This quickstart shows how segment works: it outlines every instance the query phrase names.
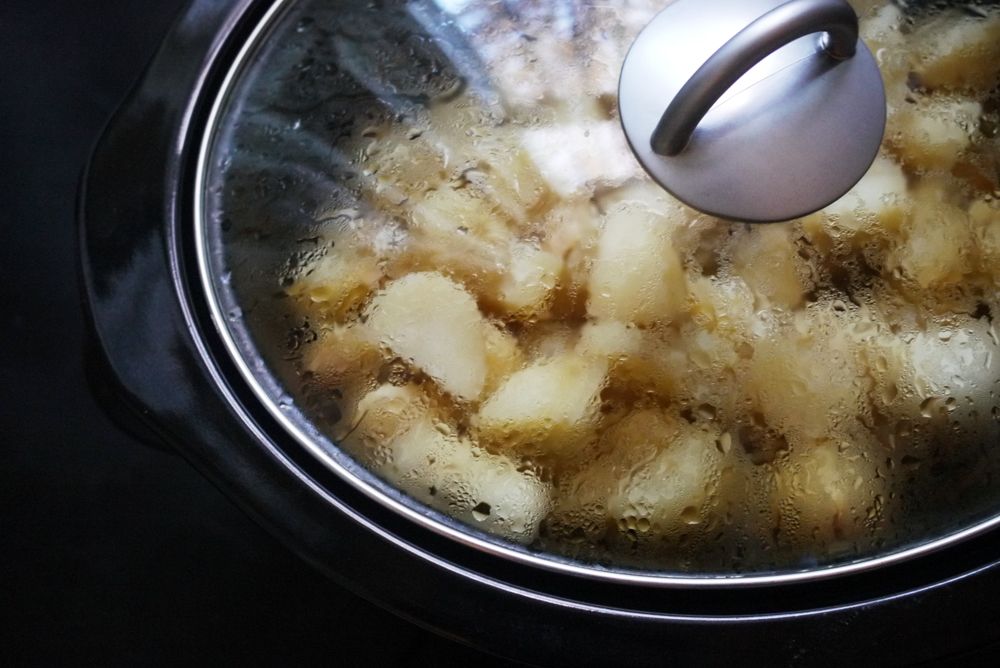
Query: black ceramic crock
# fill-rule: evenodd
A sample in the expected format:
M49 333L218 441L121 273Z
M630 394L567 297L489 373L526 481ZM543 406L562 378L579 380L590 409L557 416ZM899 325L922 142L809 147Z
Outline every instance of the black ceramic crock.
M821 581L738 587L653 588L604 582L531 568L457 543L392 514L321 466L272 420L237 374L210 322L206 301L196 275L192 225L194 160L212 100L227 66L270 3L245 0L224 3L195 0L177 21L141 81L107 127L83 178L80 206L82 270L97 352L103 371L94 380L115 418L145 439L175 448L242 508L308 562L354 592L428 629L510 658L547 665L636 665L742 663L796 664L860 662L865 665L900 665L947 656L1000 638L1000 533L993 532L907 562Z

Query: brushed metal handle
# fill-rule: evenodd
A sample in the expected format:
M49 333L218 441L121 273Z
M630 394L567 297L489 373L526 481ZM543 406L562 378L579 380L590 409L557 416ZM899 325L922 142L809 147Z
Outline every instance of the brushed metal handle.
M761 16L738 33L712 55L681 88L663 113L650 139L653 152L665 156L675 156L683 151L701 120L727 90L764 58L790 42L810 34L821 32L819 47L834 60L845 60L855 55L859 28L856 13L844 0L791 0Z

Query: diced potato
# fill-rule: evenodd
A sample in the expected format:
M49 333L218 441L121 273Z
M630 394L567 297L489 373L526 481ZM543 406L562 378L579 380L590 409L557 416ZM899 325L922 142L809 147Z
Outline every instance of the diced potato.
M586 326L577 349L582 352L590 349L602 352L613 362L610 374L610 390L625 394L619 400L632 401L638 397L655 397L659 400L674 399L691 409L695 415L706 420L725 420L735 418L739 394L732 389L738 372L752 354L752 298L746 288L729 295L724 287L709 299L703 288L714 281L701 279L693 282L692 299L696 290L702 292L704 312L691 321L664 331L627 329L620 323L600 323ZM743 285L737 278L717 281L719 286ZM746 313L733 306L741 303Z
M490 76L492 85L502 96L506 107L535 109L546 96L551 93L557 82L550 80L544 62L540 63L537 56L535 45L528 42L516 31L499 29L480 36L481 40L488 37L489 42L481 45L485 61L491 65ZM547 41L547 56L555 58L556 63L566 63L571 53L568 44L553 44L550 36L540 36Z
M600 118L595 102L608 82L594 81L594 75L603 75L585 62L602 54L594 53L603 42L612 42L619 52L623 46L619 40L600 36L590 42L591 35L578 29L578 21L566 21L558 5L540 5L531 10L534 17L547 26L526 39L519 21L510 22L510 14L504 10L493 8L498 13L489 19L491 30L469 30L490 75L490 88L499 94L505 106L516 116L527 116L535 120L541 114L545 120ZM617 60L610 82L613 90L622 61ZM587 8L587 22L593 21L594 8ZM484 5L477 8L477 13L487 11ZM589 57L580 59L583 52Z
M520 339L521 347L528 359L534 362L559 357L572 352L579 338L577 328L565 322L557 320L550 320L537 323L522 334Z
M510 240L510 233L502 218L493 208L491 203L467 189L442 188L431 192L422 200L414 205L412 211L412 222L414 229L433 236L439 236L442 242L461 243L455 240L467 236L478 239L487 244L502 245Z
M361 325L351 324L335 326L322 332L316 340L304 348L302 367L312 373L318 381L330 387L336 387L345 383L350 383L368 373L381 362L381 354Z
M741 420L746 409L737 388L754 353L755 330L767 326L751 312L741 314L734 310L722 311L712 327L691 321L682 325L671 347L670 375L675 379L671 395L691 412L699 421L718 424L730 424Z
M494 294L501 279L503 270L510 262L509 250L513 237L502 217L491 203L468 189L443 188L428 194L425 199L413 204L409 238L402 252L389 269L392 276L398 276L415 271L437 271L458 280L479 294L488 295Z
M503 142L498 142L487 154L488 160L483 171L467 173L466 177L481 187L510 218L522 226L529 225L534 218L553 204L556 199L553 193L551 184L547 181L527 149L520 145L520 137L515 135ZM486 174L485 178L478 178L481 173Z
M863 178L843 197L830 205L819 214L815 214L803 220L804 227L833 225L852 234L865 231L871 234L895 233L903 227L908 211L907 180L900 166L890 158L878 156Z
M858 539L875 531L882 523L887 510L883 507L889 500L885 478L877 475L875 463L858 448L830 440L806 447L793 449L790 455L778 468L778 493L785 539L804 546L811 551L836 554L853 553Z
M653 410L638 410L630 413L602 434L599 445L599 454L581 468L564 478L558 486L552 513L548 521L554 532L580 535L588 541L599 541L610 531L617 532L620 515L613 517L609 511L608 500L627 484L634 471L648 464L661 448L667 447L679 434L676 422Z
M609 387L613 390L617 390L626 397L637 397L654 396L661 399L673 398L679 390L681 379L686 368L687 360L686 354L682 347L678 346L676 340L654 330L641 330L638 349L631 353L626 353L615 362L610 372Z
M529 243L518 242L512 247L510 265L500 284L499 299L500 305L507 313L527 317L536 317L545 311L551 299L559 277L562 273L562 260L555 255Z
M777 308L794 309L802 305L807 287L806 270L802 259L798 257L792 234L793 227L785 225L757 225L734 237L732 255L733 271L742 278L760 301Z
M509 376L518 370L524 365L525 357L519 346L516 338L508 332L493 324L486 323L484 327L484 338L486 353L487 372L484 392L491 393Z
M500 123L500 119L494 118L489 110L472 105L450 104L435 107L431 110L429 126L433 129L420 137L432 144L445 157L451 169L451 178L464 182L512 222L522 226L545 210L552 200L550 187L524 146L520 128ZM446 128L464 128L465 132L445 132Z
M980 417L990 415L1000 401L1000 351L995 324L984 319L976 320L966 316L949 324L936 324L917 334L909 344L914 386L912 409L919 410L921 416L928 418L937 414L946 415L952 420L958 420L969 428L981 422Z
M349 444L373 467L415 498L472 525L515 541L529 543L536 536L539 523L547 512L549 503L547 487L532 474L520 472L515 462L503 456L483 452L474 443L456 436L453 428L438 417L429 398L413 385L400 386L382 385L365 396L359 403L357 428L348 436Z
M920 97L916 102L901 109L889 119L887 130L889 144L905 165L914 171L937 170L949 171L961 158L974 139L983 105L973 100L958 98L932 98Z
M343 424L353 425L358 400L371 386L382 361L381 353L361 326L353 325L337 326L322 332L317 340L303 348L302 368L313 375L313 381L332 397L339 393L336 405L342 416Z
M633 412L605 432L601 439L601 455L561 484L550 521L554 531L581 532L588 540L599 540L609 532L628 534L635 540L654 542L706 522L708 514L718 499L719 464L723 456L716 444L718 434L693 427L675 417L670 417L657 410L642 409Z
M601 215L591 200L579 198L563 201L549 211L542 225L545 235L545 249L558 257L566 258L574 252L584 250L590 247L596 247L601 225Z
M608 513L619 520L619 527L641 530L644 525L653 533L660 536L672 534L686 526L705 522L707 511L715 501L715 492L719 479L718 463L721 457L715 444L718 434L691 427L679 421L673 425L642 419L627 425L633 432L633 437L660 441L658 453L645 465L633 471L631 476L621 482L608 501Z
M436 189L449 179L449 166L445 155L428 141L428 132L405 127L397 123L387 123L383 125L366 128L366 135L371 137L364 147L365 161L368 190L379 209L404 211L411 198L418 198L427 191Z
M837 430L852 422L861 411L861 403L865 390L858 343L851 327L855 315L850 312L838 312L834 307L817 305L798 315L794 326L778 326L757 340L743 385L743 389L768 426L795 441L808 443L827 438Z
M887 268L897 271L906 278L914 282L919 290L943 287L959 283L974 269L973 256L974 241L967 214L961 209L947 202L940 201L935 197L941 183L930 183L925 195L918 194L918 200L906 226L902 243L891 248L886 260Z
M627 145L618 122L614 120L592 122L544 125L525 131L523 142L532 159L554 192L563 198L591 193L595 186L617 186L643 173Z
M386 383L373 388L359 400L351 418L350 428L337 436L340 444L365 465L381 472L394 458L393 443L397 438L408 431L416 423L434 410L429 398L421 388L413 384L398 386Z
M479 398L485 384L487 373L487 353L483 333L485 324L473 298L459 285L436 272L411 274L392 282L374 298L366 311L368 327L379 343L423 371L440 385L443 390L459 399L470 401Z
M594 199L599 209L606 212L629 206L643 207L663 216L663 224L667 225L671 232L691 213L659 185L646 176L632 179L618 187L601 191L597 193Z
M723 278L715 277L697 277L689 281L689 292L688 313L692 321L699 327L711 332L715 332L733 342L741 351L742 356L749 357L751 351L745 349L754 334L754 329L758 324L755 314L753 294L743 279L737 276Z
M437 425L425 416L392 442L393 455L387 470L389 477L398 483L401 489L421 501L473 526L516 542L529 543L537 536L539 523L549 510L549 498L547 486L532 474L519 472L516 462L504 456L485 452L466 439L460 439Z
M642 326L673 320L682 309L686 298L686 286L681 260L670 242L668 225L654 211L638 205L619 205L606 214L596 257L589 281L588 313L593 318L615 320Z
M531 453L545 453L556 452L585 442L596 420L600 392L604 384L607 363L601 360L583 359L571 354L567 354L538 362L511 375L483 404L473 421L482 442L497 448L513 447Z
M879 1L882 7L874 8L872 2L866 2L865 9L857 8L860 20L860 37L870 50L875 58L883 79L889 113L903 107L910 92L908 80L911 69L910 56L904 33L909 24L902 8L893 3Z
M914 325L907 325L899 334L883 333L873 339L866 357L874 382L873 402L884 424L875 423L874 430L882 442L906 454L924 457L932 456L924 448L943 436L945 444L952 443L957 428L962 435L961 442L993 442L1000 437L1000 423L985 416L994 416L1000 405L1000 351L996 326L985 318L976 320L966 315L951 314L938 320L926 320Z
M995 285L1000 284L1000 205L995 199L988 202L980 199L975 201L969 208L969 217L975 240L980 270L985 274L992 277Z
M871 15L875 10L885 4L885 0L848 0L848 4L852 7L862 23L864 23L867 17ZM891 7L892 5L887 5Z
M958 8L943 13L921 26L910 36L910 43L915 49L914 68L922 85L930 89L967 90L988 90L1000 82L1000 15L994 12L984 18L965 15Z
M598 321L588 323L583 326L579 340L576 345L576 351L579 355L604 359L612 363L636 355L642 346L642 335L640 331L623 323L615 321Z
M353 310L362 304L376 287L382 275L375 256L361 248L344 244L333 246L298 278L287 290L290 296L306 300L309 309L337 322L341 321Z
M684 266L688 269L688 283L697 278L699 273L704 276L713 276L719 273L725 249L734 227L731 222L683 209L677 212L676 217L678 221L673 232L672 238L675 248L682 258Z
M681 328L675 348L682 356L672 372L678 380L674 394L679 400L690 408L695 416L703 421L733 421L741 412L738 394L733 388L738 373L741 373L753 351L750 344L726 337L721 332L702 329L690 322Z
M428 397L418 386L411 384L398 386L386 383L381 385L367 393L357 402L357 418L350 437L375 450L384 449L398 436L410 429L414 423L430 411L430 403Z
M583 79L585 97L597 100L617 101L618 81L628 45L613 39L603 32L593 35L582 51L589 54ZM608 20L617 20L622 17L617 8L609 7L602 8L592 7L591 11L598 12L602 10L615 12L613 18L609 17ZM594 17L598 22L603 19Z
M568 318L581 318L586 314L587 288L600 230L600 215L592 201L579 199L566 201L549 212L544 222L545 236L544 247L555 256L563 259L563 269L558 281L550 311L555 317Z

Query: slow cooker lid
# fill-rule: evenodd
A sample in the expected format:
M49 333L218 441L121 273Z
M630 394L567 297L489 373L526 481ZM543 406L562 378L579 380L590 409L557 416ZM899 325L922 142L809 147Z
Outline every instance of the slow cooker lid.
M290 433L351 484L428 528L505 557L595 577L673 584L812 578L893 561L983 530L997 521L997 369L994 276L990 268L997 223L996 67L998 18L990 9L906 9L890 3L857 4L863 36L881 66L889 103L889 132L874 166L856 189L823 213L762 233L690 211L653 185L629 151L617 118L618 73L632 40L665 3L404 2L347 4L313 1L275 3L237 58L217 97L200 158L196 207L201 269L223 338L248 383ZM656 333L665 366L639 374L654 397L599 392L591 397L594 473L527 446L478 443L477 425L451 414L434 426L449 439L469 445L469 461L501 462L500 486L539 504L529 521L486 500L403 479L389 450L349 444L361 421L358 403L368 396L405 403L412 387L475 413L505 380L473 382L417 360L407 346L375 346L347 324L374 316L373 301L408 280L415 314L435 315L417 302L436 289L464 288L497 335L523 349L508 376L569 352L580 357L580 330L613 320L627 338ZM592 265L616 211L629 221L622 244L670 233L687 293L668 317L624 311L621 300L593 308ZM521 256L543 252L556 257L551 279L535 277L545 296L484 297ZM712 360L711 338L725 338L726 312L707 314L706 304L730 304L733 290L750 298L749 340L732 341L731 369ZM801 295L787 297L769 277L783 250L824 266L825 276L797 273ZM678 390L676 383L719 376L712 388L745 388L747 375L778 379L729 398ZM684 489L675 474L699 466L706 481L675 509L659 490ZM665 445L698 442L711 451L692 464ZM430 464L431 480L462 487L462 473ZM579 523L560 496L593 494ZM366 363L373 371L360 389L347 381ZM957 255L928 254L927 246L952 244ZM619 441L649 455L617 455ZM786 359L797 359L808 371L790 372ZM567 290L575 270L584 283Z

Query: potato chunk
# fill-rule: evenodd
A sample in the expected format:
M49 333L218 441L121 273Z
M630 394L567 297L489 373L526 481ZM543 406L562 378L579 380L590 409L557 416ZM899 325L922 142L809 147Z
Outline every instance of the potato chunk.
M588 314L595 318L613 320L644 326L673 319L683 307L686 294L686 284L680 259L670 240L670 229L663 217L642 205L618 205L607 213L589 283Z
M476 400L481 393L487 376L487 353L483 333L484 321L472 297L458 284L434 272L411 274L392 282L374 298L367 310L367 325L380 343L430 376L448 393L462 400Z
M913 170L950 170L962 157L964 152L972 143L982 111L982 104L973 100L958 98L923 98L918 99L916 103L904 107L890 118L887 129L890 144L903 163Z
M412 212L412 223L415 228L432 235L439 235L442 242L453 242L462 236L470 236L491 244L501 244L507 241L510 236L506 225L494 209L489 201L477 196L468 189L457 189L446 187L431 192L422 200L414 205Z
M931 184L925 196L918 196L917 204L905 230L903 242L891 249L886 261L887 267L898 271L905 277L913 281L920 290L943 287L958 283L974 269L973 256L974 241L967 214L959 208L934 197L939 185Z
M832 433L856 419L864 393L860 352L851 324L856 315L849 312L839 312L828 306L817 306L799 315L796 325L776 327L756 341L754 353L745 379L744 388L768 425L783 434L790 440L812 442L830 437Z
M970 430L975 430L981 416L994 415L1000 402L1000 352L995 324L984 319L976 320L964 317L951 324L936 324L917 334L910 343L909 350L913 373L913 390L910 408L912 416L930 419L939 416L958 422Z
M706 512L715 501L715 491L719 481L718 463L721 457L715 445L717 434L690 426L678 421L674 423L639 412L618 425L616 437L658 445L658 452L644 465L632 471L630 476L620 482L607 501L608 513L618 521L620 529L646 530L658 536L669 535L706 520Z
M505 330L493 324L487 323L484 327L484 339L486 351L487 375L485 387L485 391L491 394L505 379L523 366L525 357L515 337Z
M458 190L446 187L430 193L422 200L413 205L408 238L401 253L391 266L390 275L396 276L415 271L437 271L461 282L481 295L492 295L496 290L504 268L510 262L509 250L513 237L506 223L492 203L468 189Z
M752 336L754 327L758 324L755 317L754 298L750 289L738 275L724 278L714 277L697 277L689 283L688 313L692 321L698 326L711 332L715 332L738 345L748 342ZM751 351L743 350L744 356L749 357Z
M555 532L581 532L589 540L596 541L610 533L630 536L641 543L660 543L664 537L678 534L705 521L717 498L715 494L719 483L719 465L723 456L715 444L717 435L654 409L640 409L630 413L603 434L600 444L601 455L560 484L550 523Z
M544 312L553 295L553 291L562 272L562 262L560 258L549 252L528 243L518 242L512 246L510 265L500 284L499 297L500 304L507 313L528 317L537 316Z
M523 141L533 160L553 190L562 197L586 194L592 191L595 185L616 186L640 174L641 170L628 148L618 122L609 120L605 121L540 126L526 132Z
M914 68L922 85L930 89L967 90L979 90L988 89L1000 82L1000 15L995 12L986 17L975 17L962 14L958 8L943 13L918 28L910 38L910 42L916 50Z
M391 446L396 438L411 428L415 422L427 415L431 409L429 399L417 386L410 384L399 386L383 383L366 394L358 401L355 420L351 432L344 437L344 443L358 451L366 462L378 466L384 466L392 456Z
M996 201L977 200L969 208L969 217L975 239L980 270L993 279L995 285L1000 285L1000 207Z
M808 217L809 224L826 219L826 224L833 225L852 234L865 231L871 234L880 234L879 229L894 233L903 226L907 212L907 179L900 166L889 157L878 156L863 178L844 196L823 210L822 214Z
M885 479L877 475L875 463L856 447L846 446L830 440L807 447L794 449L789 457L778 467L777 486L785 537L814 551L836 553L853 552L855 541L864 535L871 535L881 523L888 498Z
M550 310L554 317L576 318L585 316L588 296L587 288L600 230L600 215L596 206L589 200L571 200L553 208L548 214L544 223L545 235L544 248L563 261L563 267L555 290Z
M538 362L513 374L483 404L474 422L482 441L498 447L510 446L532 453L555 452L586 440L589 431L596 419L600 391L604 384L607 365L603 360L583 359L570 353Z
M345 326L337 326L321 333L318 339L303 349L302 369L312 374L312 381L320 391L331 396L339 396L336 402L337 410L341 412L343 424L352 425L357 414L357 401L374 384L373 380L382 361L382 356L376 344L372 342L363 326L352 324Z
M579 333L576 328L566 322L555 320L551 320L538 323L520 335L519 341L522 349L529 360L534 363L543 360L562 356L572 351L579 337Z
M428 141L429 133L425 132L414 137L418 131L404 127L400 124L387 122L381 125L366 127L366 135L373 135L364 146L368 191L377 208L392 211L404 211L410 198L419 197L428 190L437 188L447 181L448 171L447 156Z
M504 456L484 452L468 439L459 438L452 427L437 417L430 400L413 385L398 387L384 384L364 397L358 406L362 416L352 439L363 441L369 452L368 459L378 472L386 476L413 497L474 526L517 542L529 543L537 534L538 525L548 510L548 488L532 474L519 472L515 462Z
M548 491L545 485L531 474L519 472L516 463L507 457L482 451L470 441L446 434L428 418L422 418L393 442L394 457L391 461L391 479L399 481L400 488L416 498L473 526L518 542L529 543L535 538L540 521L548 511Z
M455 176L466 183L495 205L496 209L517 225L524 225L532 217L545 210L552 200L550 187L527 149L520 129L487 121L486 127L482 125L490 112L453 109L447 117L442 117L447 109L441 108L434 115L434 124L440 128L449 126L470 128L471 133L453 133L448 137L439 136L441 149L460 170Z
M793 228L786 225L762 225L753 227L733 239L733 270L739 275L762 302L780 308L793 309L802 305L806 288L806 270L797 254L792 235Z
M642 336L640 331L623 323L612 321L599 321L588 323L583 327L580 338L576 345L576 352L581 355L605 359L610 362L620 361L636 354L642 346Z
M609 388L623 392L625 397L654 396L663 399L674 397L678 391L686 363L685 351L678 345L675 339L655 330L641 330L639 334L636 350L629 352L623 350L613 364L609 376Z
M290 296L307 300L311 311L318 312L334 321L342 321L348 313L360 305L376 287L382 275L376 257L362 248L345 245L334 245L310 267L286 290Z

